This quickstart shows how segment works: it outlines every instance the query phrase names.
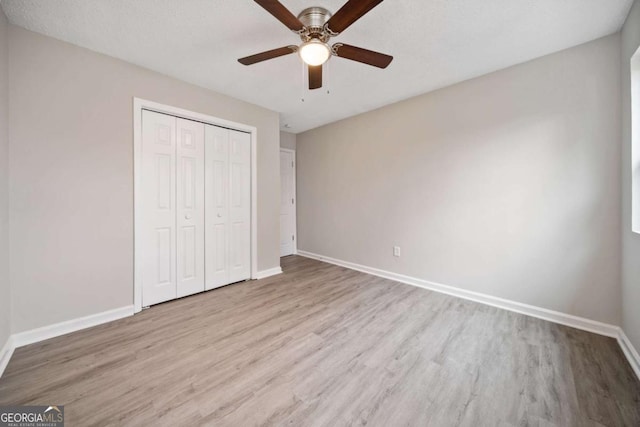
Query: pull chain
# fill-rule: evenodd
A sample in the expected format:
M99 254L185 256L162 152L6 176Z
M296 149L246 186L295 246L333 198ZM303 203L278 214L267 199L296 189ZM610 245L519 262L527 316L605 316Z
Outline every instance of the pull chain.
M306 78L305 80L306 74L305 76L306 65L304 61L300 61L301 63L301 102L305 102L305 88Z
M330 70L331 66L329 65L331 61L327 60L323 66L324 70L324 80L323 85L325 86L327 95L330 94L330 88L329 84L330 80L330 74L331 76Z

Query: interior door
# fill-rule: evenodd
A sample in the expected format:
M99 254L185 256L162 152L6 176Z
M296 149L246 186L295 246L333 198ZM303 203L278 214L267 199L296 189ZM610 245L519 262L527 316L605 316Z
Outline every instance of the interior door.
M139 222L141 241L136 241L142 273L142 305L147 306L251 278L251 134L218 127L145 110L142 117L141 206L135 206L140 210L143 220Z
M250 134L229 129L229 237L229 282L233 283L250 278L250 251L251 241L250 236L251 204L251 139Z
M176 280L176 198L175 173L176 143L175 139L176 119L173 117L144 110L142 116L142 147L141 180L142 204L140 208L144 219L141 232L142 240L135 243L142 246L143 259L135 261L142 264L143 307L176 298L177 293Z
M280 221L280 255L285 256L293 254L295 246L295 205L294 182L294 152L290 151L280 150L280 168L281 188Z
M177 204L177 296L181 297L204 291L205 287L205 216L204 189L205 179L204 156L204 123L176 118L177 186L176 198Z
M228 255L227 250L229 229L228 231L229 211L228 201L229 173L229 130L211 125L205 125L205 176L206 230L205 236L206 254L206 281L205 288L209 290L229 283Z
M205 124L205 146L206 230L205 240L206 250L206 290L211 289L250 278L251 244L250 234L251 224L251 140L249 134Z

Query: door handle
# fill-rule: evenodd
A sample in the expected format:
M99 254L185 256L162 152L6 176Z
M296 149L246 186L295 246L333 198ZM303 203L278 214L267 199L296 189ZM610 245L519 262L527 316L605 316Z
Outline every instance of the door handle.
M186 214L185 217L185 219L190 220L192 217L192 215L188 214Z

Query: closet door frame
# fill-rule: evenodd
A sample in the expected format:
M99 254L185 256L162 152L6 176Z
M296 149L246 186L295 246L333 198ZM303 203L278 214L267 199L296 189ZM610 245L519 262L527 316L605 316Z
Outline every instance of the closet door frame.
M257 157L257 128L247 125L155 102L138 98L133 98L134 148L134 263L134 314L142 311L142 268L138 261L143 259L142 252L142 245L136 243L142 241L141 224L144 219L140 209L143 199L141 182L142 142L142 110L147 110L189 120L196 121L215 126L227 128L250 134L251 140L251 211L250 226L251 244L250 253L251 279L257 279Z

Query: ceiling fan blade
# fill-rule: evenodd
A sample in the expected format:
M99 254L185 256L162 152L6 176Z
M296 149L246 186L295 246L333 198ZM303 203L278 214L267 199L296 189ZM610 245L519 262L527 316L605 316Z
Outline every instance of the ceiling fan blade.
M309 88L310 90L317 89L322 87L322 71L323 65L313 66L308 66Z
M250 65L267 60L275 58L296 52L298 49L298 47L292 45L263 52L242 58L237 61L244 65Z
M336 34L343 32L347 28L367 13L384 0L349 0L333 15L325 25L325 26L331 33Z
M345 44L337 43L332 46L332 50L336 56L356 61L384 69L392 62L393 58L392 56L369 50Z
M266 10L286 26L293 31L301 31L304 27L304 26L297 17L292 14L286 7L276 0L253 0L258 4Z

